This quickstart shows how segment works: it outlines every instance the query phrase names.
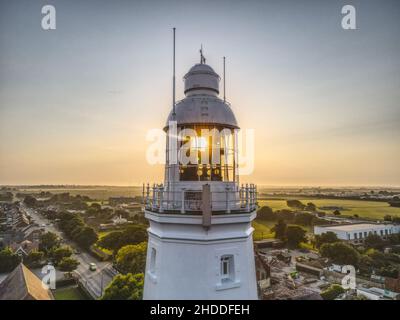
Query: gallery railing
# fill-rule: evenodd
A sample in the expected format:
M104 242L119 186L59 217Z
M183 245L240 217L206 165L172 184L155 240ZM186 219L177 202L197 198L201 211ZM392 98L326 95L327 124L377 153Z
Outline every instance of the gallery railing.
M156 212L163 213L188 213L201 212L203 204L203 190L198 190L181 189L176 191L166 188L161 184L159 185L155 184L151 186L143 184L143 205L145 209ZM253 184L247 184L234 189L228 188L222 191L216 190L212 190L210 200L211 210L216 213L227 213L250 212L254 211L257 207L257 187Z

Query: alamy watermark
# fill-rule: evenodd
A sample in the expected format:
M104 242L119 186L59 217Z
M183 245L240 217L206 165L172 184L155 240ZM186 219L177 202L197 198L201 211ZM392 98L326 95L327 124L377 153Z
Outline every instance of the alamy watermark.
M43 266L41 273L44 275L42 279L42 285L43 289L52 289L52 290L56 289L56 271L54 266L50 264Z
M186 128L178 130L176 121L170 121L168 126L167 157L166 155L166 133L160 129L152 129L147 132L146 140L151 142L146 151L146 158L149 164L153 165L158 164L165 164L168 157L168 165L180 164L184 166L189 165L237 165L238 169L238 175L249 175L253 173L254 169L255 147L255 129L249 129L241 130L224 128L220 130L216 128L203 128L199 131L192 128Z
M41 12L44 16L42 18L41 22L41 26L43 30L55 30L56 28L56 10L54 6L52 5L46 5L42 7Z
M356 10L354 6L350 5L346 5L342 7L341 12L344 16L342 17L341 24L342 28L346 30L355 30L356 28Z

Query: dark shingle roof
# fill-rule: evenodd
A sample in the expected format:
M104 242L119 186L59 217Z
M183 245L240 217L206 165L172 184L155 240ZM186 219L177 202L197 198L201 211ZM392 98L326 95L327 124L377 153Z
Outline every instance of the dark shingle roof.
M0 283L0 300L53 300L54 298L50 290L42 287L42 281L34 274L27 268L21 263Z

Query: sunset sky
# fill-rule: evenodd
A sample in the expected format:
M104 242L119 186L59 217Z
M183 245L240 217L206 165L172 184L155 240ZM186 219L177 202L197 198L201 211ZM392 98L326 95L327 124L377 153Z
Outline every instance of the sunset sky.
M151 166L146 161L146 135L149 129L163 127L171 107L172 49L172 27L177 27L177 100L184 98L182 78L191 66L199 61L199 48L202 43L208 63L222 76L222 56L227 56L227 96L241 128L253 128L256 136L255 172L240 179L264 185L377 186L400 186L400 5L399 1L182 1L126 1L62 0L58 1L0 0L0 184L87 184L132 185L144 182L162 182L163 166ZM342 30L341 25L341 7L352 3L357 9L357 30ZM57 29L52 31L41 30L41 7L51 3L56 9Z

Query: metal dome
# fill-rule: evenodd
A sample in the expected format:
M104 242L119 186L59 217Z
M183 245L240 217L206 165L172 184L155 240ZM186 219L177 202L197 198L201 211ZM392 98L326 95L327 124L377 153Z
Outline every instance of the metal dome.
M233 112L228 104L217 97L205 94L201 94L187 97L176 104L175 111L175 115L174 117L172 110L169 115L164 130L168 128L169 121L177 121L177 126L186 125L221 125L230 128L239 128L239 127Z
M195 64L184 77L184 83L185 85L184 92L187 96L190 95L197 94L201 92L207 91L207 94L217 95L219 92L219 84L220 78L218 74L208 65L203 63Z

